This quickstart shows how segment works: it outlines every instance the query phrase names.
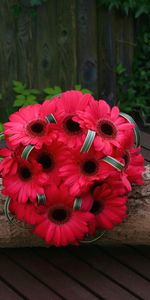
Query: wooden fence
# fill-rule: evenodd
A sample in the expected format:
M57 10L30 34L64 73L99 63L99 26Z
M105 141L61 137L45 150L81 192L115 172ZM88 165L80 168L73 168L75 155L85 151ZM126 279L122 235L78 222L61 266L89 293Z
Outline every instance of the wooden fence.
M118 63L122 63L130 74L134 51L136 46L135 37L137 33L137 23L133 17L127 17L118 12L109 12L101 8L96 0L48 0L36 8L36 14L32 11L28 0L1 0L0 11L0 93L2 94L0 102L1 108L1 119L3 119L3 107L9 106L13 100L12 91L12 80L19 80L27 84L28 87L34 87L42 89L47 86L59 85L65 89L69 89L73 88L75 84L80 83L85 87L92 90L96 97L104 97L110 100L116 97L116 79L115 68ZM13 11L13 5L20 2L22 6L22 11L16 16Z

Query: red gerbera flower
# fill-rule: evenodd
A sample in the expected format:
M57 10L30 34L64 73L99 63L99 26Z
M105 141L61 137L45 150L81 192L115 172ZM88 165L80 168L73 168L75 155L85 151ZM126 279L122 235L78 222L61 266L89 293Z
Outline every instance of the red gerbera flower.
M12 114L9 119L10 121L4 124L5 131L4 132L7 137L7 138L11 145L15 147L20 143L24 145L26 145L30 144L35 145L36 148L40 148L43 143L47 141L51 142L56 136L55 128L55 124L48 123L44 115L43 116L42 106L39 104L33 104L35 105L30 105L26 107L20 108L19 111Z
M37 213L35 203L34 204L29 201L25 203L19 203L15 200L12 197L10 203L9 208L10 213L16 216L18 220L19 220L31 225L35 225L36 223L41 221L43 220L42 211L43 210L43 206L40 206L40 210L38 207L39 212L38 219L37 218ZM36 199L35 200L36 202Z
M77 112L80 111L85 110L85 109L93 97L89 94L82 94L81 92L77 91L69 91L62 93L59 100L59 104L57 108L57 113L59 116L58 120L59 136L59 140L66 144L70 147L74 147L75 146L80 147L82 144L84 140L86 131L88 131L81 128L79 123L73 120L74 116L76 116Z
M41 166L43 170L43 172L47 174L47 179L49 183L53 181L56 185L56 180L57 182L57 186L60 181L58 169L63 165L64 165L64 153L67 152L68 154L68 150L59 142L55 141L53 141L50 145L44 144L41 149L33 149L29 156L29 159L32 163L32 160L36 160Z
M107 186L106 192L107 194L109 190L109 193L118 196L123 196L127 194L127 192L121 180L119 175L120 173L116 172L118 173L111 174L113 175L107 178L103 181L95 181L93 185L92 184L90 191L92 195L96 188L99 188L105 186L105 187Z
M8 175L3 177L3 187L4 185L3 194L4 194L18 200L18 202L27 202L29 197L33 202L38 194L43 194L44 190L43 186L44 186L47 179L47 175L45 175L42 171L42 169L39 164L34 161L32 163L22 159L12 158L10 159L14 160L14 164L16 164L16 159L17 161L17 168L16 172L12 172L11 171L7 174Z
M93 203L93 198L90 192L88 192L83 194L78 198L81 198L82 202L81 201L81 206L80 210L83 211L90 211L91 208Z
M102 151L106 155L111 155L112 151L114 147L122 147L122 142L123 144L124 139L127 139L129 144L130 145L134 143L134 138L133 129L134 125L127 122L123 117L119 116L119 108L115 106L111 109L107 103L103 100L97 101L93 101L91 100L88 106L82 111L78 113L74 120L79 123L81 127L85 129L85 128L93 130L97 133L94 140L94 146L97 151Z
M6 176L11 171L12 174L16 173L17 169L17 163L16 159L13 159L13 153L10 149L6 148L2 148L4 149L0 149L0 156L4 157L3 158L0 162L0 173L2 176Z
M90 211L90 212L94 214L95 216L96 227L99 229L111 229L116 225L122 222L126 217L126 212L127 208L126 205L127 197L125 196L117 196L115 192L114 194L112 190L111 194L107 184L104 183L102 186L98 187L94 190L93 197L93 205Z
M111 166L105 162L101 159L100 153L96 152L92 146L88 153L81 153L77 151L71 152L70 157L64 156L65 165L59 169L60 173L60 174L64 180L64 182L70 189L71 194L75 196L80 195L83 193L88 191L90 186L96 181L103 180L113 174L116 174L117 171Z
M136 185L141 185L144 183L143 180L143 174L145 169L144 166L144 158L140 152L141 150L139 146L138 148L134 148L130 150L125 150L122 156L124 160L125 164L125 168L123 172L121 172L121 177L125 187L126 187L127 191L131 191L131 183L138 184Z
M72 208L73 198L69 196L67 188L61 186L58 191L57 187L55 190L47 189L46 192L46 204L37 206L37 207L30 203L23 204L18 203L16 206L14 200L10 206L10 211L16 214L19 219L35 226L32 232L41 237L49 244L59 246L65 246L71 243L75 244L79 244L79 240L82 240L89 231L89 221L94 218L91 213L87 212L74 211Z

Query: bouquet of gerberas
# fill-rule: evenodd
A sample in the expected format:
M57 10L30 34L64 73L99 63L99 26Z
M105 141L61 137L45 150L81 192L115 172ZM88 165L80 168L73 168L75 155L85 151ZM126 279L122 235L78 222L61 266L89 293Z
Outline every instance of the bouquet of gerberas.
M103 100L96 101L90 94L83 94L77 91L67 91L51 100L47 100L40 104L29 105L12 114L8 122L4 124L4 136L8 147L0 150L1 159L0 166L0 172L3 179L3 194L7 196L6 201L6 212L12 214L17 219L31 225L32 232L41 237L50 245L63 246L70 244L78 245L83 240L89 241L95 233L105 230L110 230L125 219L127 215L127 195L131 190L131 184L143 184L142 175L144 168L144 160L140 152L138 128L132 118L126 114L120 113L117 105L112 108Z

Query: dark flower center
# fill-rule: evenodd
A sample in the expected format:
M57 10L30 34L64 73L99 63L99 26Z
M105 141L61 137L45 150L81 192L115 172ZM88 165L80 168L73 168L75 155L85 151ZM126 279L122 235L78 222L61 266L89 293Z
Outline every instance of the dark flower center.
M68 209L64 207L57 207L53 208L53 209L49 211L49 215L48 216L50 220L57 224L63 224L68 221L70 217L70 213L69 209Z
M44 170L49 170L53 168L54 166L54 161L52 155L51 155L48 153L43 152L43 153L40 154L38 158L38 161L42 166Z
M90 211L91 213L95 214L99 214L103 209L103 205L102 201L95 200L93 203L92 207Z
M81 167L83 172L87 175L93 175L95 172L96 174L96 172L98 168L97 163L94 159L92 160L93 159L89 160L91 159L88 160L83 162L82 167Z
M31 178L32 176L31 170L27 167L25 166L21 166L19 169L19 174L22 180L27 180Z
M46 123L42 120L35 120L37 121L33 121L28 124L27 128L28 132L34 136L42 136L44 134L45 130Z
M117 131L115 126L111 121L107 120L99 120L97 124L97 131L100 136L107 138L115 138L117 134Z
M65 119L63 123L64 129L66 129L69 134L79 134L83 131L82 130L78 122L72 120L72 117L69 117Z

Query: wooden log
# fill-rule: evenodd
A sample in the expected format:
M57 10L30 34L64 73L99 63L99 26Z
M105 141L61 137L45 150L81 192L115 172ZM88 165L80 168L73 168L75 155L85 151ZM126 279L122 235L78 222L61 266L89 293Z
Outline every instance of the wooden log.
M134 186L132 191L129 196L128 207L128 218L121 225L117 226L114 230L106 232L103 236L97 243L110 244L114 243L139 244L143 244L150 245L150 165L146 165L146 171L144 175L144 186ZM10 223L4 215L3 206L5 199L1 194L0 196L0 247L23 247L42 246L46 246L43 241L39 238L32 234L30 230L22 228L14 224Z

